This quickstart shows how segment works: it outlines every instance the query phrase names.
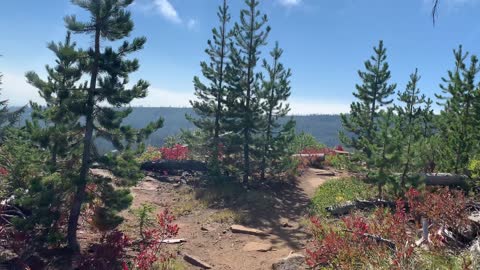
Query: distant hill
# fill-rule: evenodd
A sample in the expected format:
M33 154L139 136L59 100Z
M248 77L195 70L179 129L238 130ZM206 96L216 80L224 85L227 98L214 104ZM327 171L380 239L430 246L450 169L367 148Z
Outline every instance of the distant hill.
M148 123L160 117L164 117L164 127L155 132L147 141L148 145L158 146L162 145L165 137L177 134L182 129L193 129L194 127L185 117L186 114L193 114L193 110L189 108L155 107L135 107L131 115L126 119L126 123L136 128L144 127ZM297 122L296 132L306 132L312 134L319 141L329 146L335 146L339 144L338 133L342 126L339 115L308 115L304 116L292 116ZM30 111L31 110L27 109L21 120L22 124L30 115Z

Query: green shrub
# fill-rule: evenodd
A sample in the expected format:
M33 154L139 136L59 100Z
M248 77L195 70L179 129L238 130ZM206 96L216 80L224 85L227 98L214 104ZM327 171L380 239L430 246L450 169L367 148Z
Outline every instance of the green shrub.
M142 239L144 239L145 235L144 234L145 229L147 229L155 224L155 218L154 214L155 210L155 206L149 203L144 203L139 207L131 210L131 211L135 216L138 223L139 234Z
M289 146L290 152L295 153L299 153L303 150L308 149L312 149L317 150L322 149L326 147L327 146L317 141L317 139L312 135L311 134L302 132L296 135L295 136L293 140Z
M141 164L145 162L152 161L156 161L161 159L162 158L161 153L158 148L157 148L150 146L146 148L146 150L135 159L137 163Z
M362 181L355 178L342 178L340 179L333 179L326 182L318 188L313 199L313 210L319 215L325 217L329 215L325 208L334 205L357 199L367 199L372 197L375 195L375 191L374 187Z

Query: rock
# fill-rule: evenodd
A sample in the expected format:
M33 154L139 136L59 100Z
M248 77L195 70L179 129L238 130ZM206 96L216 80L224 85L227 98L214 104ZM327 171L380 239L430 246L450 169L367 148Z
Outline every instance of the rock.
M200 259L194 256L186 254L184 254L184 257L183 257L185 261L195 266L200 267L204 269L210 269L213 267Z
M250 242L243 247L243 251L251 252L253 251L264 252L271 251L272 249L272 245L268 243Z
M471 221L476 223L480 223L480 212L475 212L473 213L467 218Z
M295 253L293 253L288 256L273 264L272 266L272 270L297 270L306 269L305 260L305 256L301 254Z
M321 176L335 176L335 172L331 171L323 170L317 170L315 173L316 175Z
M233 233L240 233L253 235L260 236L268 236L269 234L263 231L256 229L250 228L240 225L232 225L231 228L230 228Z
M205 224L203 225L202 225L200 229L205 232L212 232L217 230L218 228L219 227L212 224Z
M296 222L291 221L285 218L280 218L280 225L285 228L295 229L295 230L300 228L300 224Z
M474 265L480 263L480 238L477 238L470 247L469 249Z
M148 182L153 182L157 180L152 177L148 176L146 176L143 180L143 181Z
M280 218L280 223L282 227L290 227L289 220L285 218Z
M182 183L180 182L176 182L178 183L174 183L173 186L175 188L176 188L180 187Z

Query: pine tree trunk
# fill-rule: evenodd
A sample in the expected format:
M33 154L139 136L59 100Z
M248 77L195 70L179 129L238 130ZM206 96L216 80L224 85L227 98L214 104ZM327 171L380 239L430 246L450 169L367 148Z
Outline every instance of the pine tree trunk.
M90 88L89 88L87 104L86 125L84 136L84 145L82 157L82 163L76 191L73 200L69 216L67 234L68 246L70 250L77 254L80 252L80 247L77 238L77 233L78 223L81 212L81 207L85 199L86 193L86 187L88 174L90 167L90 159L93 140L94 122L94 95L96 87L96 83L98 74L100 53L100 32L98 27L95 34L95 57L91 75Z

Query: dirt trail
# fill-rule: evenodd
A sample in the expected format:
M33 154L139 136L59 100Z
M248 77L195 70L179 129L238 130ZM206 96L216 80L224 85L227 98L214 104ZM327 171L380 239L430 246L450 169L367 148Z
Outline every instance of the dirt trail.
M214 209L201 206L201 202L190 201L191 197L186 187L176 188L171 184L149 180L143 182L137 187L133 189L134 199L134 208L147 201L161 208L166 207L184 209L193 203L197 206L188 213L179 217L176 222L180 227L179 237L187 239L187 242L178 247L180 253L193 255L212 265L213 269L226 270L240 270L271 269L272 264L294 252L303 252L306 243L309 238L308 230L304 227L305 220L308 216L308 208L315 189L331 177L317 176L314 169L308 169L305 174L292 183L273 187L264 193L252 193L256 203L242 208L222 208ZM219 220L224 214L227 218L230 213L238 213L244 218L240 223L246 226L262 230L270 234L264 237L232 233L229 228L235 222L231 220ZM249 251L243 251L246 244L251 242L261 243L273 246L270 252ZM135 225L125 225L127 230L136 231ZM131 218L127 213L127 220ZM189 269L199 269L193 267Z

